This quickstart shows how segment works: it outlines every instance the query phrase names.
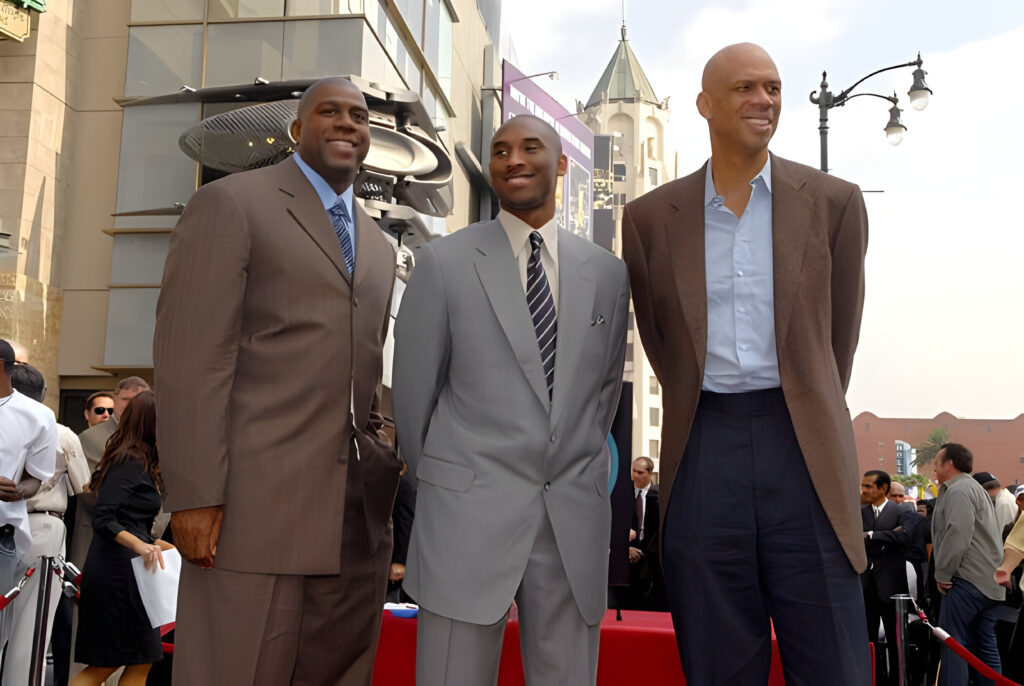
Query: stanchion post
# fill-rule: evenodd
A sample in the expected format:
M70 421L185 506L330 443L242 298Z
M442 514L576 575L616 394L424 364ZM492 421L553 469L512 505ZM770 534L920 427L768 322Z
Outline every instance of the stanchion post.
M51 558L43 556L41 560L38 569L37 603L31 657L29 686L43 686L43 666L45 662L46 639L53 570Z
M913 607L913 598L907 594L898 594L890 597L896 604L896 625L897 629L895 638L897 649L897 686L910 686L909 676L907 672L908 654L907 637L908 633L909 615Z

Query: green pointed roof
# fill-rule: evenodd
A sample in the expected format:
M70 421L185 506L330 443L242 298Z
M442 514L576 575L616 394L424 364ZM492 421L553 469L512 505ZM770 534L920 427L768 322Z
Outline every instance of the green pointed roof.
M619 43L616 51L597 84L586 105L587 108L602 103L602 94L607 93L608 102L623 101L632 102L637 100L656 105L660 103L626 38L626 28L623 24L621 31L622 38Z

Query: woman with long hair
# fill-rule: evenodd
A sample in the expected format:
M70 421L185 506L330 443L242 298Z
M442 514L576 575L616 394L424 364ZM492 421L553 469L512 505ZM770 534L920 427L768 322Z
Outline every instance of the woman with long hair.
M163 568L162 551L172 547L167 542L153 539L150 534L154 519L161 507L163 490L156 444L156 414L154 393L145 390L130 401L92 477L88 490L98 494L92 523L96 534L89 549L83 572L75 659L88 666L71 681L71 686L98 686L122 665L126 668L119 682L123 686L143 686L151 665L162 657L159 630L151 627L137 587L131 561L137 555L143 557L147 570Z

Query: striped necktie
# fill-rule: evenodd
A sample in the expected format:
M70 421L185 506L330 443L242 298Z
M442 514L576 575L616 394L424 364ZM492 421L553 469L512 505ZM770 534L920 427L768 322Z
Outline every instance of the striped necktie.
M340 244L348 271L350 275L354 272L354 250L349 228L351 224L349 214L344 202L339 199L337 203L328 210L331 221Z
M548 280L541 262L541 246L544 240L538 231L532 231L529 238L532 249L527 266L527 285L526 289L528 305L537 337L549 396L551 399L553 391L557 328L556 311Z

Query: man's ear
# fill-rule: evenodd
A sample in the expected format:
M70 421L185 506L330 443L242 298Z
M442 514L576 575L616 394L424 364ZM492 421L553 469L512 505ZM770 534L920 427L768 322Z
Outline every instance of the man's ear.
M711 109L710 98L702 91L697 95L696 104L698 111L701 115L701 116L707 120L711 120Z
M289 128L289 133L294 142L297 143L299 142L301 130L301 121L297 118L293 120Z
M566 155L562 154L559 159L557 169L557 176L563 176L566 174L568 166L568 160Z

